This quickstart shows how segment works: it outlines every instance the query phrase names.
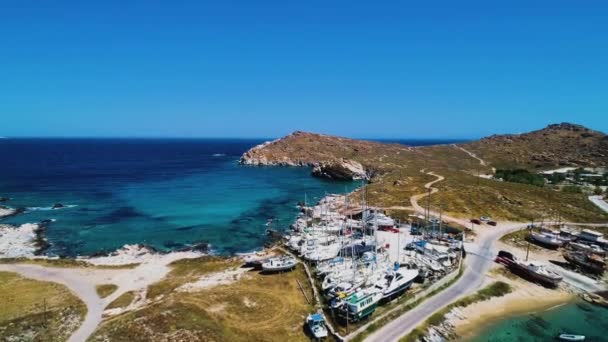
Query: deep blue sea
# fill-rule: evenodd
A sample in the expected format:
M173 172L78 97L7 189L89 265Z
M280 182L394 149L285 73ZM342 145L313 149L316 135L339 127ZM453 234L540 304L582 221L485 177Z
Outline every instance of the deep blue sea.
M237 161L241 154L263 140L211 139L0 139L0 153L2 160L0 171L0 196L11 197L4 205L27 208L26 213L0 221L4 223L17 224L54 219L45 233L50 244L47 254L64 256L87 255L104 251L112 251L126 244L144 243L162 250L176 249L200 242L209 242L216 253L227 254L255 250L263 245L267 219L275 217L274 224L278 228L290 226L297 212L296 204L307 196L310 202L315 201L327 193L343 193L361 185L354 182L336 182L311 177L308 168L268 167L250 167L237 165ZM452 142L441 140L393 141L418 145ZM61 203L70 207L51 210L53 203Z

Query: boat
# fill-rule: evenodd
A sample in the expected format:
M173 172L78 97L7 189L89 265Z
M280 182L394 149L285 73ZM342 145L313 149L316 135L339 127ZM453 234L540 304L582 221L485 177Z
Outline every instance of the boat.
M328 337L328 332L323 315L320 313L313 314L308 314L306 321L307 326L314 338L319 339Z
M576 242L572 242L568 245L573 249L576 250L590 253L602 256L606 256L606 251L597 245L590 245Z
M291 270L295 267L297 263L297 259L287 256L276 258L270 258L269 260L262 264L262 270L265 272L278 272Z
M606 262L602 258L592 254L588 254L583 252L565 252L563 255L565 260L570 263L578 266L589 272L598 274L602 274L606 269Z
M558 335L558 339L565 341L584 341L586 337L584 335L568 334L563 334L563 333Z
M558 239L555 234L549 233L543 233L531 232L530 234L532 239L548 247L553 248L558 248L562 246L565 242L565 241Z
M378 291L375 287L371 287L357 291L344 299L337 308L339 317L347 321L356 322L372 314L375 310L379 302L383 296L382 292Z
M518 273L523 276L537 282L550 287L557 287L564 278L558 273L548 269L544 264L533 261L520 261L515 259L508 265L514 273Z
M413 280L417 278L419 274L418 270L401 268L399 268L397 264L396 269L387 272L383 278L374 285L383 295L382 299L389 299L404 292L412 286Z

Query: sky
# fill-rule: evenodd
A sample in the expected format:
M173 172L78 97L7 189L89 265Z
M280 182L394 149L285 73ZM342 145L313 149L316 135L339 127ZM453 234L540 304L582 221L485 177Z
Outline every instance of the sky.
M276 137L300 130L355 137L380 138L475 138L497 133L520 133L562 121L578 123L608 133L608 2L604 1L313 1L53 1L1 0L0 5L0 136L183 137Z

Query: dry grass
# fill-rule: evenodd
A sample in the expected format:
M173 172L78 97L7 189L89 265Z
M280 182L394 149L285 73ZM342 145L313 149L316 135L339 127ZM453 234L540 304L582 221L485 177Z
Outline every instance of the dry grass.
M163 297L154 304L137 311L124 314L109 320L102 325L91 340L96 341L106 338L113 341L187 340L194 341L308 341L303 329L304 319L314 309L306 302L296 282L296 278L306 287L307 280L302 266L298 266L293 272L273 275L263 275L257 272L250 272L247 277L229 285L218 286L193 293L166 292ZM191 274L192 268L180 265L187 268L175 272ZM311 289L305 288L310 299L312 295ZM212 265L218 261L209 261Z
M109 304L106 308L107 309L121 308L125 308L129 306L133 301L135 298L135 294L133 291L129 291L124 293L117 298Z
M0 312L0 341L64 341L82 322L86 313L86 306L64 286L55 283L31 280L10 272L0 272L0 301L2 308Z
M447 215L459 217L477 217L486 214L500 220L525 221L535 218L560 216L566 220L580 222L604 222L608 220L608 215L590 203L584 194L572 194L556 191L549 188L484 179L476 175L492 173L491 167L516 166L535 169L535 156L543 154L543 149L550 149L553 156L567 156L569 160L597 162L585 149L589 142L589 138L579 137L583 133L559 129L546 133L534 134L532 139L524 139L521 144L516 144L511 154L504 153L502 145L495 145L493 141L476 144L462 145L488 161L489 165L484 166L465 152L451 145L410 148L402 146L367 142L335 137L304 133L293 135L256 152L256 156L264 156L267 160L283 162L287 159L309 163L344 158L357 160L368 168L377 171L368 188L368 201L372 206L387 207L409 207L411 195L427 192L423 186L435 178L419 171L432 171L447 178L435 186L441 191L432 197L433 211L441 207ZM351 197L353 201L360 201L360 191ZM555 167L561 166L556 162Z
M193 281L206 274L216 272L230 268L239 266L243 263L238 259L229 259L212 256L203 256L198 258L178 260L170 264L172 270L163 280L148 287L147 298L153 299L158 296L168 294L181 285Z
M101 297L99 298L104 298L110 295L116 291L118 287L117 285L113 284L103 284L101 285L97 285L96 288L97 294Z

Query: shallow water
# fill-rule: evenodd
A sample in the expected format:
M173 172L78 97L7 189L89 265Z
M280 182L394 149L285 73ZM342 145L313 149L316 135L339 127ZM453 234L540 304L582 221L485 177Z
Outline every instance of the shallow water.
M472 341L476 342L489 341L519 341L523 342L550 341L557 341L556 336L560 333L582 334L586 336L586 341L608 341L608 309L582 302L576 302L554 308L543 312L510 318L484 328Z

